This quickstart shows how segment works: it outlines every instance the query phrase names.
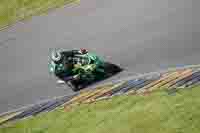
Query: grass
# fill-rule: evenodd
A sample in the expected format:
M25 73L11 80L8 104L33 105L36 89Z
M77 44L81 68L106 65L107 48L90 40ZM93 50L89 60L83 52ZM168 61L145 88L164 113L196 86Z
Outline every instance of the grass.
M47 11L50 9L59 7L65 4L66 4L77 1L79 0L0 0L0 29L2 29L4 27L12 24L19 20L21 20L29 17L33 15L38 15Z
M184 90L180 91L174 96L167 95L164 91L156 92L149 96L123 96L115 97L107 101L100 101L96 103L89 105L81 105L74 108L70 111L66 112L61 108L51 112L44 114L44 113L37 116L22 120L15 123L10 123L4 127L0 128L0 133L105 133L109 132L122 133L185 133L200 133L200 127L199 125L200 121L200 87L196 87L191 89L183 91Z

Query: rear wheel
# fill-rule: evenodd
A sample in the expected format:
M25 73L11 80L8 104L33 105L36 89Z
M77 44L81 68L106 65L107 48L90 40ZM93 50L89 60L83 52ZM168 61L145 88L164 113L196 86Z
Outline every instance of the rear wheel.
M105 68L104 67L105 72L109 75L115 75L117 73L121 72L123 69L116 65L108 62L106 62L104 66Z

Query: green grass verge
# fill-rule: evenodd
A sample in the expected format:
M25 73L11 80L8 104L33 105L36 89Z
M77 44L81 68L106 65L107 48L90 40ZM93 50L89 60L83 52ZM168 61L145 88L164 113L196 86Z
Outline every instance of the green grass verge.
M37 15L44 12L48 11L50 9L59 7L65 4L66 4L79 1L80 0L0 0L0 29L11 24L15 23L16 21L24 19L33 15Z
M171 96L167 94L163 91L153 93L149 96L123 96L115 97L107 101L100 101L96 103L89 105L81 105L74 108L70 111L66 112L61 108L51 112L45 114L41 114L35 117L31 117L14 123L10 123L5 127L0 128L0 133L105 133L109 132L120 133L183 133L200 133L200 127L199 125L200 121L200 87L196 87L191 89L178 92L175 96Z

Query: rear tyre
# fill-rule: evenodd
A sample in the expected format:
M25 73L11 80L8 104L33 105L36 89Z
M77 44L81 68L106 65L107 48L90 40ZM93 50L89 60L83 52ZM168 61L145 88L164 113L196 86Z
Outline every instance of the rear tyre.
M123 71L123 69L116 65L108 62L106 62L104 67L106 67L104 69L106 73L110 76L110 75L114 75L122 71Z

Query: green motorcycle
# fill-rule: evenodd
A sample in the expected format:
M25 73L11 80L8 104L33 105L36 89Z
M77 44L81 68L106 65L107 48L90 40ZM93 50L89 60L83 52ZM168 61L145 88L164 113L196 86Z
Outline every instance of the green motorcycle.
M73 91L77 91L90 85L98 81L100 81L108 78L122 71L122 69L118 66L111 63L106 62L100 57L93 53L87 51L81 50L74 50L68 51L62 50L64 51L56 51L51 52L51 59L50 57L49 64L49 72L55 74L55 76L61 80L69 86ZM55 54L52 56L52 53L58 53L56 57Z

